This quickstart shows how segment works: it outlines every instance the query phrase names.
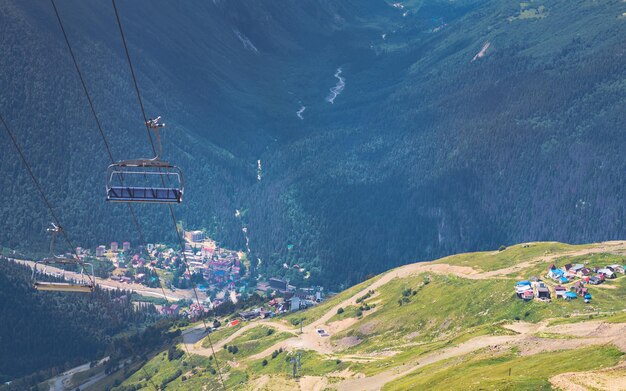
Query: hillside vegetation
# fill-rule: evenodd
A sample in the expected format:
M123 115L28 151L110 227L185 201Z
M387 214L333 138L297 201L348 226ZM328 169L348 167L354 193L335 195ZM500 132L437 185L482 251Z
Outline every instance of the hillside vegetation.
M551 302L523 301L516 296L513 288L517 281L537 276L553 287L557 284L545 278L549 264L580 262L599 267L626 263L626 241L573 246L559 243L539 243L517 245L497 252L460 254L436 261L406 265L375 277L311 309L270 320L246 322L230 331L224 330L211 334L228 389L345 390L380 390L431 389L449 390L482 389L549 389L560 381L558 374L573 372L581 374L564 379L590 379L586 374L606 370L619 381L626 380L610 368L624 364L626 315L623 299L626 295L626 276L622 274L597 286L588 286L594 298L587 304L580 298L570 301L553 297ZM166 389L201 389L202 385L220 388L206 340L184 339L190 355L181 356L176 363L165 366L159 376L174 374L176 365L188 368L187 376L177 378ZM292 361L298 354L301 361L299 384L291 378L293 367ZM123 383L127 387L147 381L145 374L138 372ZM294 319L304 319L303 333L291 324ZM206 357L212 362L209 367L193 361ZM317 329L323 329L330 336L321 336ZM225 348L238 346L236 353ZM597 384L596 389L612 389Z
M626 30L623 1L553 1L505 2L498 0L406 1L401 9L383 0L224 1L175 3L142 0L119 3L120 11L148 115L162 114L168 126L164 132L165 157L183 168L187 181L184 203L175 209L188 228L204 228L227 247L243 248L242 224L246 226L254 259L262 259L258 271L265 276L285 276L297 284L312 283L339 289L401 264L531 240L558 240L574 244L623 237L626 233L624 195L624 108L626 96L623 40ZM125 205L104 204L104 171L109 162L48 2L0 1L0 44L11 54L0 57L0 110L12 126L71 238L85 247L113 241L139 240ZM58 5L116 160L151 155L110 2L69 1ZM2 215L10 229L0 232L0 243L14 247L45 246L48 217L7 137L0 131ZM174 240L167 209L152 205L135 208L148 241ZM327 99L339 69L346 85L331 104ZM257 159L262 162L262 180L257 180ZM283 266L301 265L310 275Z

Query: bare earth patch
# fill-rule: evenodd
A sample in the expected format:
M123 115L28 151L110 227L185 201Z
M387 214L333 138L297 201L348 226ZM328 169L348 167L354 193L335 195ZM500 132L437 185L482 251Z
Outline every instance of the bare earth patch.
M606 289L614 289L618 288L614 285L601 284L599 285L594 286L595 288Z
M304 391L321 391L325 389L328 382L327 378L318 376L304 376L299 379L300 389Z
M364 324L359 327L359 331L361 334L368 335L372 333L375 329L379 322L375 321L371 321Z
M362 340L355 336L350 336L352 337L345 337L340 339L336 341L336 347L340 349L346 349L357 345L362 342Z
M404 339L409 340L409 341L414 339L418 337L421 333L420 331L417 331L410 333L404 336Z

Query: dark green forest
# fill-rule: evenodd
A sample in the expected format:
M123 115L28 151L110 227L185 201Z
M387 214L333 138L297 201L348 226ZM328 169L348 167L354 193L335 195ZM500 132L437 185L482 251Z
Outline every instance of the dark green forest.
M279 275L304 284L302 272L281 266L299 264L312 273L308 282L336 288L400 264L430 259L461 251L494 249L506 244L537 240L588 242L620 238L626 234L623 183L625 135L626 69L623 65L626 5L620 1L533 1L524 3L493 0L407 1L402 11L381 0L361 1L299 0L250 2L236 0L208 2L118 1L148 115L162 115L168 126L164 132L165 157L183 168L187 181L185 200L175 211L188 228L203 228L227 247L244 248L242 225L247 227L253 259L262 259L258 272L266 276ZM74 243L86 246L138 238L125 206L104 203L104 173L108 159L48 1L23 2L4 0L0 2L0 110L10 123ZM59 7L116 160L148 156L150 152L111 5L107 2L59 1ZM46 246L44 227L50 219L5 134L0 132L1 214L8 229L0 231L0 243L13 247ZM174 241L172 225L166 206L135 207L148 241ZM346 87L331 105L326 99L341 67ZM257 159L262 161L262 180L257 180ZM306 105L302 120L295 113Z
M138 346L134 346L127 338L146 326L157 321L159 316L153 306L135 307L130 300L130 292L101 290L97 288L93 294L38 292L31 287L31 270L26 266L20 265L0 256L0 344L0 384L41 370L40 375L32 375L41 381L62 372L66 369L107 355L124 357L124 353L131 355L125 350L134 349L136 354L144 351ZM147 344L150 349L165 339ZM123 333L128 337L120 337Z

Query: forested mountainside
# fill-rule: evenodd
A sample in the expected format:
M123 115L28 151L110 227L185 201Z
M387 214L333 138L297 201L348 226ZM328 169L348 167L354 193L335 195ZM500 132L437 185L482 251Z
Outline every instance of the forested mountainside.
M492 0L440 1L407 1L400 5L377 1L303 1L127 2L118 2L148 115L162 114L169 126L164 133L165 156L183 168L188 182L184 202L176 211L189 228L204 227L228 246L243 246L242 223L247 227L253 256L261 259L260 273L300 279L303 275L282 265L298 264L311 272L310 282L333 286L361 281L365 276L402 263L529 240L598 241L625 235L622 175L626 161L620 152L625 145L623 115L626 90L624 63L625 5L620 1L534 1L521 3ZM137 237L124 205L104 205L104 169L109 163L48 1L0 1L0 44L7 54L0 58L0 110L11 124L72 238L84 245ZM60 10L116 159L146 156L150 152L110 3L60 2ZM0 242L15 246L46 241L43 227L49 219L5 134L0 135L2 203L0 209L9 229L0 232ZM136 207L148 240L171 239L173 232L165 206ZM261 161L261 180L257 180L257 160Z
M113 337L119 333L129 333L157 320L158 316L154 307L137 308L131 303L129 292L97 290L92 294L63 294L47 292L37 292L31 287L30 276L32 270L1 257L0 262L0 341L0 383L45 370L44 379L61 372L71 366L79 365L92 360L101 359L104 354L112 354L108 349L113 344Z

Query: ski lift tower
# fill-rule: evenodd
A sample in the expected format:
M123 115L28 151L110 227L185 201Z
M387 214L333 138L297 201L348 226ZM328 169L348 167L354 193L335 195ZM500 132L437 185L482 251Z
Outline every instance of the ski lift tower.
M302 369L301 364L301 352L298 351L295 356L290 359L290 361L292 365L292 375L293 377L297 382L299 378L300 378Z

